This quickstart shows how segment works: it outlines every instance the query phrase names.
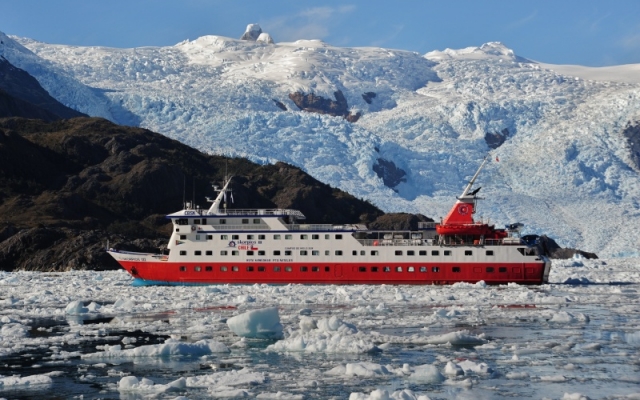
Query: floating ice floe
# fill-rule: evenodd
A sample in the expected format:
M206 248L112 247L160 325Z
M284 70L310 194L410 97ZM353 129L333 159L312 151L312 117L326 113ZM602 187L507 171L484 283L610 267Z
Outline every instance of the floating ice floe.
M145 378L139 379L134 376L127 376L120 379L118 386L118 390L121 392L133 392L145 394L157 394L175 391L180 391L186 389L186 380L182 377L176 380L166 384L157 384L150 379Z
M162 344L141 346L135 348L123 350L120 345L109 346L105 345L105 351L81 355L83 359L98 358L122 358L145 357L193 356L191 357L197 357L214 353L222 353L230 351L226 345L214 340L202 340L192 343L181 342L174 339L168 339Z
M480 345L486 343L486 339L483 338L483 334L475 336L468 333L468 331L459 331L455 332L451 332L446 334L429 337L427 340L427 344L440 344L463 345Z
M412 391L407 389L400 391L396 391L391 394L386 390L377 389L373 391L368 395L364 393L360 392L355 392L350 394L349 400L430 400L428 396L424 395L417 395Z
M227 320L227 324L231 330L238 336L250 338L271 339L279 339L283 337L283 327L280 320L277 308L276 307L262 309L249 311L245 313L232 317Z
M327 375L341 376L354 377L354 376L371 378L377 376L390 375L391 373L386 367L376 363L368 362L361 362L357 363L348 363L345 365L338 366L326 372Z
M431 384L437 384L445 381L445 378L435 365L425 364L423 365L419 365L414 367L412 372L408 379L409 381L422 384L426 383Z
M42 374L38 375L34 375L23 377L18 375L10 376L4 376L0 375L0 389L4 389L18 387L22 389L26 387L31 387L36 386L40 388L44 385L51 385L53 382L51 378L47 375Z

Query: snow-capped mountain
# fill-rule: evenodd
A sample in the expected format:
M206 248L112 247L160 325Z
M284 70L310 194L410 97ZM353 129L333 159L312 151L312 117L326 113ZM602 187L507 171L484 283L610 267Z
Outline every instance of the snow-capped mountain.
M104 117L122 124L146 127L208 152L244 157L263 162L285 161L299 166L322 181L369 200L386 211L419 212L437 219L444 215L488 151L492 161L478 179L485 197L477 214L500 225L518 221L526 224L526 233L547 233L561 244L610 256L640 253L640 169L630 144L629 131L640 124L640 73L633 75L635 66L603 69L577 68L540 64L519 56L498 42L460 50L433 51L424 55L406 51L377 48L338 48L316 40L277 43L207 36L172 46L125 49L55 45L0 34L4 42L4 58L33 75L56 99L87 114ZM317 113L322 105L336 116ZM566 75L566 71L576 71L577 76Z

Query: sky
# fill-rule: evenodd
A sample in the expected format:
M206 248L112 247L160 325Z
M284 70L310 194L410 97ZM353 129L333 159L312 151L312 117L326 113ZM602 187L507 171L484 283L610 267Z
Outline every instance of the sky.
M415 51L421 54L434 50L458 49L494 41L502 42L520 56L545 63L601 66L640 63L640 1L636 0L521 0L394 0L314 1L294 0L249 1L227 0L0 0L0 32L50 43L85 46L103 46L127 48L145 46L170 46L187 39L192 40L205 35L216 35L239 38L249 23L257 23L278 42L288 42L300 39L320 39L332 45L346 47L372 46Z

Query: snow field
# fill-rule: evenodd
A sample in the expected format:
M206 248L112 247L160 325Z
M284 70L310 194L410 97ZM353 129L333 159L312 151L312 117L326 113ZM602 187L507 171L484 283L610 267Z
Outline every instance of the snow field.
M83 382L102 388L100 392L145 396L299 398L338 398L407 399L475 397L512 398L580 396L594 398L639 395L636 366L640 359L640 278L637 258L598 260L575 259L554 262L549 285L529 287L512 284L493 287L482 283L441 286L218 285L201 287L131 287L131 278L124 272L0 273L0 393L35 393L41 390L67 390L66 395L89 394ZM271 338L252 338L259 331Z

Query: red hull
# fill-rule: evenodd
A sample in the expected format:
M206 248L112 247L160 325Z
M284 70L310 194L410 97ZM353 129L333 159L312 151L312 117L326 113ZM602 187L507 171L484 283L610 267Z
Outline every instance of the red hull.
M414 263L372 264L325 264L318 266L301 263L279 264L280 271L275 272L273 264L239 263L234 264L224 263L197 263L137 262L121 261L120 263L133 277L156 283L179 284L252 284L256 283L277 284L396 284L400 285L451 284L459 282L473 283L484 280L487 284L505 284L511 282L522 284L542 284L545 264L540 262L524 263L468 263L432 263L418 264ZM237 271L233 271L232 267L237 267ZM384 268L390 268L387 273Z

